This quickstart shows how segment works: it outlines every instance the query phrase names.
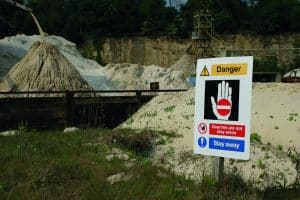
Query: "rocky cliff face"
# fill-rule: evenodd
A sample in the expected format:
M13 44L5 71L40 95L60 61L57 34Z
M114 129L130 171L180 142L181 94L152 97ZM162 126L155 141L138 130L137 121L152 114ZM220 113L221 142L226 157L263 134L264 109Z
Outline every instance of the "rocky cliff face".
M160 66L167 67L171 64L176 62L180 56L184 53L190 44L188 40L173 40L162 38L155 39L143 37L128 37L124 38L117 38L119 39L112 38L108 38L104 41L101 52L101 56L103 61L107 63L134 63L144 65L150 65L154 64Z
M101 55L102 60L106 63L134 63L144 65L151 65L153 64L164 67L169 67L173 64L184 54L185 54L188 48L193 42L191 39L183 39L179 40L164 38L131 37L130 37L126 37L122 38L106 38L97 53ZM297 52L291 48L299 47L295 44L299 42L300 34L289 35L268 36L232 35L218 36L218 40L213 40L212 45L212 49L213 55L218 57L222 56L231 55L233 56L252 55L256 57L263 57L273 55L278 56L279 63L283 63L291 62ZM287 48L290 50L276 50L282 48ZM262 49L269 49L267 51Z

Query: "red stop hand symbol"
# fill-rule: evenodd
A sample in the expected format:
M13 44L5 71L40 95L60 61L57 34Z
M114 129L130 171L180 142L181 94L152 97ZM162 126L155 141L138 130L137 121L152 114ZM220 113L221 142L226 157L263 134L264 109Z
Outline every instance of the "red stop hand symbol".
M216 119L224 120L228 120L231 113L232 107L232 99L231 101L232 95L232 88L230 87L228 82L222 81L222 82L218 84L218 89L217 104L214 97L211 97L212 108L214 115L218 118Z

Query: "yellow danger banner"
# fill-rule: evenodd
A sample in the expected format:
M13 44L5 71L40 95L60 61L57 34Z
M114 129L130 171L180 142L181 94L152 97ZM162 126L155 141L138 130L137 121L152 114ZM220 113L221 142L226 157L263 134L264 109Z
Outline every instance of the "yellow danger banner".
M247 75L247 63L235 63L231 64L213 64L212 67L211 75L213 76L230 75Z

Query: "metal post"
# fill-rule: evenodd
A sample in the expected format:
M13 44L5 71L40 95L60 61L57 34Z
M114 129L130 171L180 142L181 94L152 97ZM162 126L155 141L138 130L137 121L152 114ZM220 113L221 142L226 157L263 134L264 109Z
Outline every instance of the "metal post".
M74 92L68 91L67 89L66 93L66 97L67 111L67 126L71 127L72 125L73 127L73 120L74 122L73 118L74 100Z
M141 91L136 91L137 103L139 107L142 103L142 98Z
M215 157L214 160L214 176L216 180L219 185L222 184L224 176L224 157Z

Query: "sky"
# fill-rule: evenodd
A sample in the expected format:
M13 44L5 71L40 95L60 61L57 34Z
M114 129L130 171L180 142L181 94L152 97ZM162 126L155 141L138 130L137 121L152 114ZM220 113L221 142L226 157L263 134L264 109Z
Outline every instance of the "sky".
M178 8L181 4L183 4L187 2L187 0L171 0L172 4L172 6L174 6ZM170 0L164 0L166 1L166 5L169 6L170 4Z

